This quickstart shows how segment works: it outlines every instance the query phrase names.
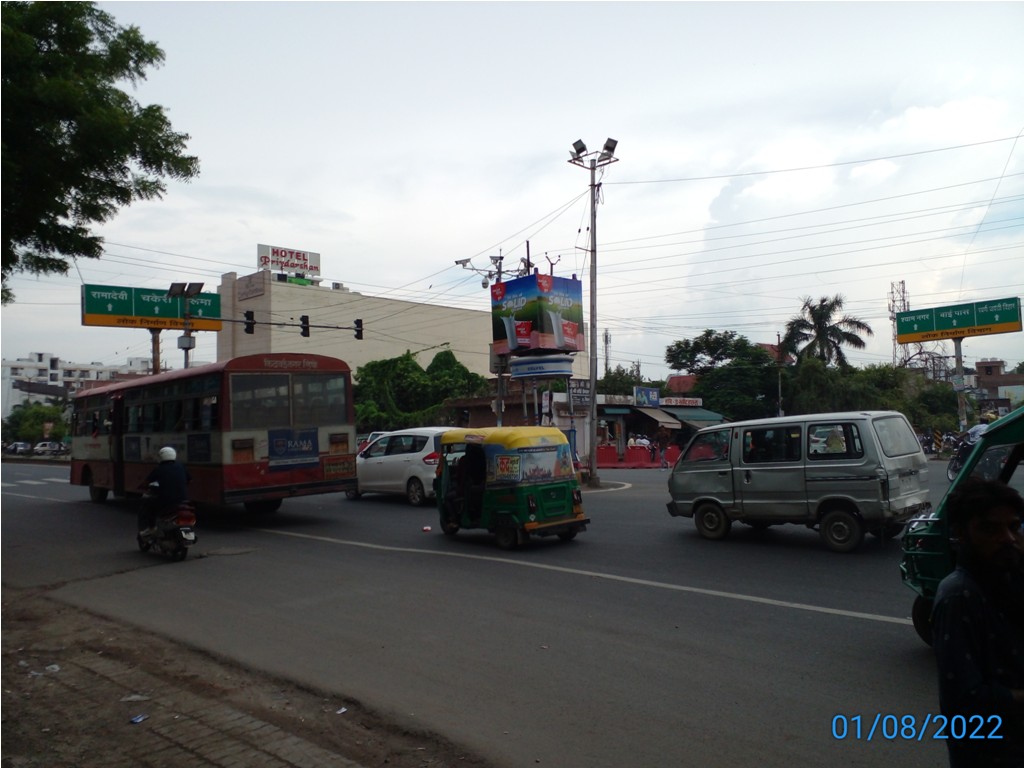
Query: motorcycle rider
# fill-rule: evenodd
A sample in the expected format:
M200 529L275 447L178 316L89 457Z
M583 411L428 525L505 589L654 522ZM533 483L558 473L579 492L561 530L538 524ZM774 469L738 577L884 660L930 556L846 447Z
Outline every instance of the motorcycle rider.
M140 510L138 524L139 532L144 535L150 534L155 527L157 517L175 509L179 504L187 500L187 486L191 478L185 466L177 461L177 455L174 447L166 446L158 451L160 463L154 468L146 479L144 485L153 488L155 483L155 495L146 501Z

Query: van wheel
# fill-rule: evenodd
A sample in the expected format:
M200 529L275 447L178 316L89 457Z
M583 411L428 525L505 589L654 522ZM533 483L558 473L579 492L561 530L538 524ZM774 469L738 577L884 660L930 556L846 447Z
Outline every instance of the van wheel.
M862 543L865 531L863 524L857 516L845 510L832 510L824 515L821 521L819 530L821 537L826 545L835 552L846 553L856 550Z
M709 502L698 506L694 514L694 520L698 531L703 538L711 540L717 540L724 539L730 531L732 522L725 513L723 509L717 505Z
M345 492L346 498L350 500L357 500L361 498L361 493L358 488L358 484L348 489Z
M912 609L912 620L915 630L919 636L927 645L931 646L933 641L931 617L933 602L919 595L915 599Z
M426 496L423 484L419 479L414 477L409 480L407 484L407 498L410 504L414 506L420 506L424 503Z

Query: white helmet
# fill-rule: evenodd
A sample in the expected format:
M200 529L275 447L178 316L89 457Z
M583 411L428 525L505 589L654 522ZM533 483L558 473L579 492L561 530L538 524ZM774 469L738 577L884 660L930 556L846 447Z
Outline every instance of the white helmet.
M158 454L161 461L176 461L176 452L174 448L167 446L160 449Z

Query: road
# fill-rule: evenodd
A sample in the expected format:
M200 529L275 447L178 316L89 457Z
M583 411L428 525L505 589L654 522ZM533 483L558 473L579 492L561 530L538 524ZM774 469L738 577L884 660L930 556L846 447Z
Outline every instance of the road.
M689 520L671 518L665 510L667 473L647 470L601 472L609 488L584 493L591 529L571 543L544 540L512 554L498 551L489 537L470 533L451 540L439 534L434 512L378 496L351 502L338 495L289 500L280 513L252 524L235 511L208 512L200 518L200 541L185 563L169 563L133 548L134 508L124 503L90 504L84 489L67 486L67 467L3 464L2 568L5 585L50 588L56 598L232 658L249 667L361 700L412 728L438 732L503 766L545 765L566 768L605 766L943 766L946 754L941 741L866 738L874 714L922 717L937 710L934 661L909 624L912 593L899 583L899 543L869 539L862 552L841 556L825 549L815 532L791 526L760 532L739 525L722 543L701 540ZM833 737L835 715L864 717L862 739ZM941 492L945 485L933 462L932 485Z

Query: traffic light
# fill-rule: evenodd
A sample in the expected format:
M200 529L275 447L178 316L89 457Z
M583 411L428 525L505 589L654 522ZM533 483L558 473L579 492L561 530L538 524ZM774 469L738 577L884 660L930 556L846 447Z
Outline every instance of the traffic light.
M306 337L310 337L310 327L309 318L306 314L300 317L301 332L301 336Z
M250 310L244 313L245 321L244 332L247 334L254 334L255 325L254 312Z
M363 340L363 321L360 319L356 319L354 322L354 335L355 339L359 340Z

